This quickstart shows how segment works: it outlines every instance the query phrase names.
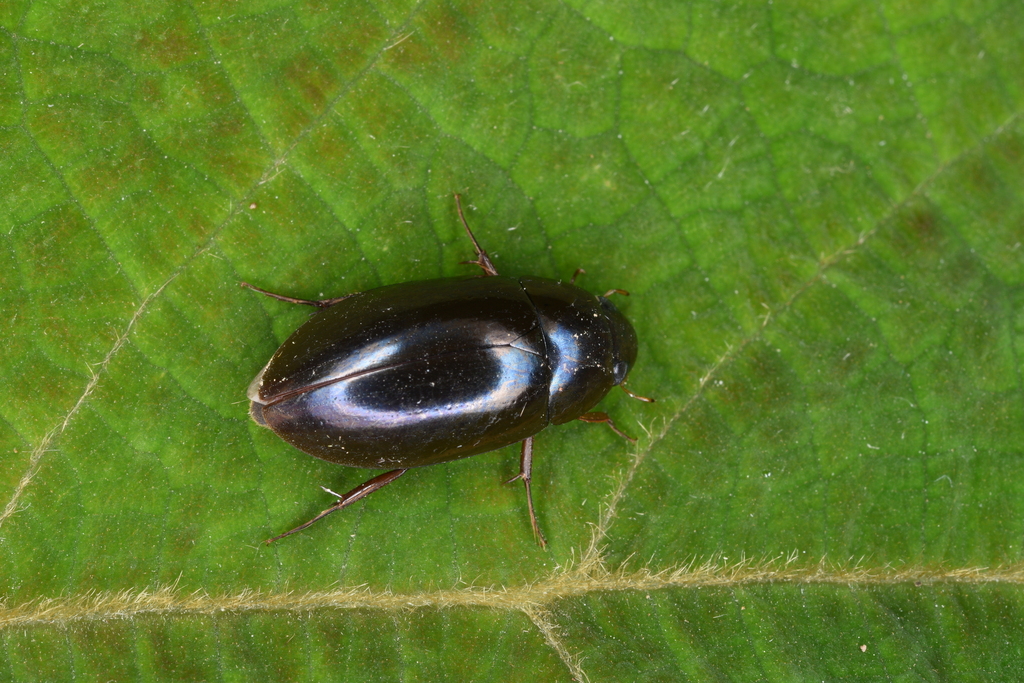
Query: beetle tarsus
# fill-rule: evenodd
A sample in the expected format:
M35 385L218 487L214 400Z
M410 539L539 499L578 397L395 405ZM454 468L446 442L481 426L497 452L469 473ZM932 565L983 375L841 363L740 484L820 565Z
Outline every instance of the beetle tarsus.
M326 489L330 494L339 498L336 503L305 523L279 535L264 541L268 544L307 528L321 519L361 499L392 482L407 471L406 469L396 469L377 476L363 483L342 496Z
M636 443L636 439L626 434L617 428L608 414L603 412L595 411L586 413L577 418L581 421L589 423L605 423L617 434L633 443Z
M533 437L529 437L522 442L520 465L520 473L505 482L507 484L520 480L524 482L530 519L535 538L544 550L547 546L547 542L539 527L533 503L531 487L532 471Z
M572 276L569 283L574 285L576 280L578 276L587 273L583 268L577 268Z
M245 282L239 282L240 286L253 290L271 298L294 304L315 306L321 308L326 308L331 306L354 295L352 293L344 296L321 300L308 300L282 295L268 291Z
M490 259L489 255L480 245L472 232L464 215L461 205L460 195L456 193L454 196L456 202L457 212L466 231L473 244L477 254L477 260L460 262L460 264L471 265L478 265L484 272L485 276L497 276L498 272Z
M608 298L612 294L618 294L624 296L629 296L629 292L625 290L613 288L607 291L602 295L604 298Z

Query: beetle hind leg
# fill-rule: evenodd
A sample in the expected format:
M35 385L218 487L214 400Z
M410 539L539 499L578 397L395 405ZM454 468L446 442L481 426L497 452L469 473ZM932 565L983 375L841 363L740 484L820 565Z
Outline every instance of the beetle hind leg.
M514 477L505 482L506 484L514 482L518 480L523 480L525 486L529 513L532 527L535 537L541 547L546 549L547 542L540 529L535 512L532 498L531 485L532 465L533 443L533 436L523 439L522 444L520 464L520 473Z
M377 476L367 481L341 496L325 489L339 500L333 505L323 511L307 522L284 533L266 540L268 544L307 528L326 516L351 504L361 499L392 482L407 471L406 469L396 469Z
M459 263L467 265L477 265L483 270L485 276L497 276L498 272L490 259L489 255L479 244L471 230L465 218L461 205L461 200L460 195L456 193L454 196L459 217L467 233L473 244L477 254L477 260L473 261L464 261Z
M354 295L350 294L339 297L321 300L306 300L279 294L268 291L245 282L239 282L240 286L253 290L271 298L295 304L315 306L321 308L326 308L331 306Z

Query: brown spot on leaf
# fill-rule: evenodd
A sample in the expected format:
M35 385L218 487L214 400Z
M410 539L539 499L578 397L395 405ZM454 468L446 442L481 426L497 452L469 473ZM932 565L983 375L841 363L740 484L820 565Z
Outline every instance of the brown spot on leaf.
M137 54L165 69L199 59L203 56L200 43L194 35L187 30L188 23L177 17L169 17L159 23L139 30L135 37L134 47Z
M297 53L289 63L284 67L283 74L285 79L302 99L307 109L318 115L323 112L328 101L338 88L338 81L335 75L333 67L314 51L309 49L303 49Z
M920 240L930 242L935 239L937 232L937 218L934 211L924 209L921 207L915 207L905 221L905 224L911 233L917 236Z
M447 63L456 64L462 61L467 52L470 40L469 29L465 24L461 16L455 13L452 7L443 3L434 4L431 12L426 16L421 24L422 29Z

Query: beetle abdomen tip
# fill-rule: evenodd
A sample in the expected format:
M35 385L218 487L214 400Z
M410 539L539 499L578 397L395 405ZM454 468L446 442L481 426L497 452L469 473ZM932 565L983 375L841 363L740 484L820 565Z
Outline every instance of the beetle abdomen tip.
M265 428L269 428L264 416L263 411L264 406L262 404L255 402L251 402L249 411L250 415L254 422Z

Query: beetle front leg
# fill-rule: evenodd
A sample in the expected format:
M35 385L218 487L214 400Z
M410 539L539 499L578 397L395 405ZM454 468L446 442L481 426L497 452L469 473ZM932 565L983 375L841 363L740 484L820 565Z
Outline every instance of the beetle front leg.
M529 513L534 534L539 544L542 548L546 548L547 543L540 529L536 516L532 498L531 486L533 443L533 437L531 436L522 441L520 468L520 473L514 477L505 482L507 484L522 479L524 483L526 491Z
M328 492L338 497L338 502L323 511L307 522L284 533L266 540L268 544L307 528L324 517L361 499L392 482L407 471L406 469L396 469L377 476L358 486L342 496Z
M655 399L639 395L633 392L627 388L624 381L619 384L620 388L629 396L634 399L649 403L654 403Z
M589 423L606 423L615 433L631 442L635 443L636 439L626 434L617 428L611 418L607 413L594 411L586 413L577 418L581 421Z

